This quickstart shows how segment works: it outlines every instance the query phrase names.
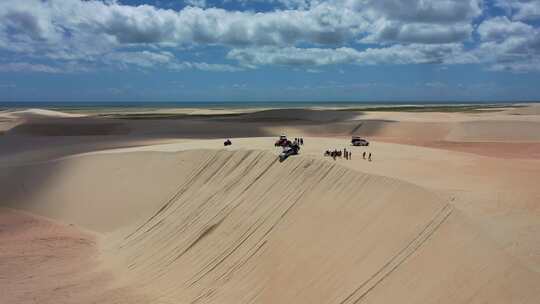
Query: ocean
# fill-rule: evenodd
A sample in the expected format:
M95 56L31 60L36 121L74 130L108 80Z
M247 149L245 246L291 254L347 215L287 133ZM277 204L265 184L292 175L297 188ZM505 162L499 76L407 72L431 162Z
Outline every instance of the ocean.
M362 107L385 106L399 106L416 105L420 106L435 105L439 106L446 105L509 105L516 102L495 102L491 101L471 102L439 102L419 101L397 102L386 102L382 101L374 102L284 102L118 102L113 102L0 102L0 110L11 109L17 109L38 108L56 110L86 110L110 108L110 109L131 108L146 108L150 109L169 108L196 108L219 109L262 108L296 108L319 107Z

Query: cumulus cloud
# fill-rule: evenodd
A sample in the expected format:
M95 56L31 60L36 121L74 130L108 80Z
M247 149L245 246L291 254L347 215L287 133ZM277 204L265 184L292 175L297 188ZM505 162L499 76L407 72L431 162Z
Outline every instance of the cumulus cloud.
M501 16L486 20L478 26L478 32L480 36L483 41L498 40L505 39L512 36L523 36L531 34L535 31L533 27L529 25L522 22L514 22L510 20L505 16Z
M462 47L458 44L432 45L410 44L412 45L396 45L384 48L369 48L363 51L345 47L333 49L311 48L298 48L294 47L282 48L269 47L261 48L236 49L229 52L227 57L238 61L242 64L249 67L253 67L261 65L304 66L318 66L349 63L369 65L380 64L406 64L429 63L444 63L446 59L456 55L462 51Z
M203 8L207 6L206 0L186 0L185 3L191 6L197 7L201 7Z
M106 54L103 58L107 63L113 64L127 66L133 65L141 67L148 68L153 67L159 65L165 65L170 63L174 61L175 57L172 53L168 52L160 52L142 51L140 52L117 52Z
M540 18L540 0L498 0L494 3L501 8L506 9L507 13L511 15L513 19L518 20L531 20Z
M218 44L232 46L288 46L304 43L327 45L339 45L361 35L371 35L372 39L408 42L444 43L462 41L470 32L470 20L478 14L476 0L410 0L402 1L340 0L326 1L314 4L305 10L278 10L262 13L247 11L230 11L214 8L187 7L179 11L160 9L149 5L133 6L97 1L65 0L31 1L5 0L0 5L0 19L5 20L0 27L2 42L0 47L13 48L35 47L40 42L46 49L67 40L81 43L90 39L91 48L135 44L170 44L175 46L198 44ZM105 44L94 44L99 40Z
M227 58L251 68L261 65L308 66L351 63L358 64L397 64L438 63L453 64L487 62L501 64L532 62L538 54L538 29L527 21L537 17L540 0L496 0L495 5L508 11L508 15L490 18L478 24L478 17L483 15L483 0L271 0L281 5L270 11L238 10L234 11L217 8L206 8L206 0L185 0L187 6L180 10L164 9L149 5L130 6L117 1L81 0L2 0L0 4L0 48L28 61L46 58L57 63L98 63L126 68L133 67L148 69L158 67L176 70L196 69L207 71L237 71L242 68L223 63L188 62L177 59L174 54L190 48L221 47L229 49ZM473 42L473 47L465 52L463 44Z
M471 24L464 23L453 25L446 25L419 23L414 23L406 24L395 22L378 22L377 27L377 31L363 39L364 42L370 42L375 43L380 41L391 42L401 42L431 44L440 44L464 41L469 38L473 30Z
M0 64L0 71L5 72L29 72L50 73L59 73L63 72L59 69L48 65L40 64L35 64L24 62L14 62L10 63L4 63Z
M355 2L357 8L361 10L363 6L369 6L389 19L417 23L444 23L448 24L458 22L467 22L478 16L482 13L482 0L438 0L436 1L426 0L357 0Z
M194 62L178 61L172 53L164 51L159 52L145 51L138 52L115 52L104 55L102 59L110 65L114 65L126 68L133 66L136 66L142 68L161 68L173 70L189 70L191 69L204 71L225 72L234 72L242 70L241 68L226 64L215 64L203 62Z
M0 26L2 42L0 47L11 48L27 46L36 47L41 42L43 47L51 47L63 40L80 40L93 36L92 42L102 38L111 46L141 44L169 44L178 46L197 44L218 44L234 46L259 45L283 45L304 42L323 44L343 43L346 39L368 25L368 21L347 9L325 4L308 11L295 10L277 11L265 13L230 11L214 8L204 9L197 7L187 7L179 11L160 9L149 5L131 6L114 3L110 4L98 1L62 0L51 0L47 1L33 0L22 1L14 0L4 0L0 5L0 19L4 20Z
M220 72L233 72L242 71L242 68L226 64L214 64L202 62L178 62L170 66L172 69L177 70L195 69L203 71Z
M535 59L531 61L521 62L497 63L490 66L488 70L499 72L508 72L521 73L536 72L540 71L540 60Z
M523 71L523 72L540 70L540 30L520 21L512 21L505 17L497 17L486 20L478 26L478 32L481 40L477 48L469 52L476 57L478 62L490 63L491 65L489 69L495 71Z

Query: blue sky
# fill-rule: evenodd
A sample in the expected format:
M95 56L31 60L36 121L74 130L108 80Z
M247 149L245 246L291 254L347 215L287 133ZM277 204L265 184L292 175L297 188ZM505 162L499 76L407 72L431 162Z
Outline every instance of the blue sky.
M0 4L0 101L323 101L518 101L540 100L540 0L261 0L106 0L2 0Z

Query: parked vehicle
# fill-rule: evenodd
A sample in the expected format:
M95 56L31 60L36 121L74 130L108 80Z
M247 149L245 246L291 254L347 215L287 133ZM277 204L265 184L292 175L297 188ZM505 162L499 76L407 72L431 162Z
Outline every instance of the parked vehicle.
M358 136L353 136L351 140L351 144L354 146L369 146L369 142L365 139L362 138Z
M282 134L279 139L275 142L275 146L277 147L281 146L282 147L286 147L291 145L293 143L289 140L288 140L286 135Z

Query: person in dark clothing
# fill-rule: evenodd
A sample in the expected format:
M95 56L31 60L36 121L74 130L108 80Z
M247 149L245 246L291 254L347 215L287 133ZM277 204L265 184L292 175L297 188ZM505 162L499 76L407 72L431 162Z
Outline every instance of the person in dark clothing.
M371 152L370 151L368 158L369 162L370 161L372 160L371 156Z
M363 159L366 159L366 153L364 150L363 155Z

